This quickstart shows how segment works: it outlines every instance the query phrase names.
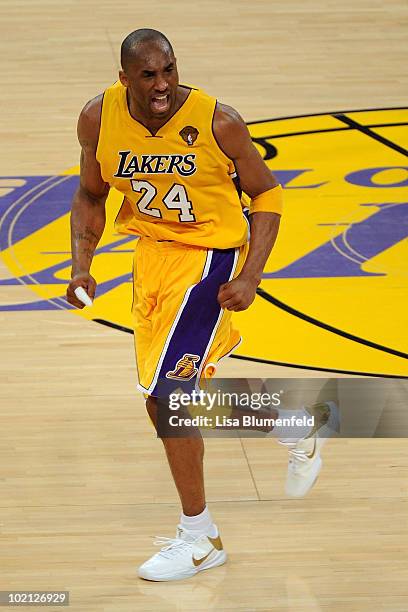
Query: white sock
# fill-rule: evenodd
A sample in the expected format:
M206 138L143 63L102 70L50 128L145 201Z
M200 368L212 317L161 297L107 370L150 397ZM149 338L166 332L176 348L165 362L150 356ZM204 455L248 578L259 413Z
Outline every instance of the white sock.
M295 441L299 439L307 437L313 428L312 424L297 425L286 424L284 425L275 425L273 431L273 436L282 439L292 439ZM278 411L278 418L281 419L293 419L291 418L301 419L305 418L310 420L311 416L304 408L296 410L280 409Z
M181 513L180 524L183 528L198 535L208 535L211 537L217 537L218 531L212 520L211 515L206 505L202 513L194 516L187 516L183 513Z

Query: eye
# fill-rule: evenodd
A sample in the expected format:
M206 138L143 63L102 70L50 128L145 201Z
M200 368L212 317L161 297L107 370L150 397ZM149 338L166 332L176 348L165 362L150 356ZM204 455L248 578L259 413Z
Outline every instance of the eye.
M168 67L166 70L166 72L172 72L173 71L173 67Z

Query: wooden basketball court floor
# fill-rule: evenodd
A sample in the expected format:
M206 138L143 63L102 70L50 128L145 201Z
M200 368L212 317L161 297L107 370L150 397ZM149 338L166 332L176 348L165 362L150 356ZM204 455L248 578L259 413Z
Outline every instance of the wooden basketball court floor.
M363 611L406 611L408 607L407 493L408 457L405 439L331 440L324 452L324 469L315 488L305 500L287 499L283 492L287 453L272 440L256 439L206 440L206 476L208 501L230 556L227 565L178 583L149 583L136 578L136 567L153 553L152 536L173 534L180 510L163 451L145 416L141 398L134 391L135 373L132 339L127 335L60 311L0 312L2 345L0 437L0 590L69 590L72 611L200 610ZM163 30L174 44L183 82L196 84L238 109L247 121L349 108L403 107L406 102L407 5L399 1L360 0L252 1L194 3L79 1L22 0L13 3L1 1L0 39L3 111L0 116L2 177L58 174L77 163L76 118L83 104L117 78L119 43L128 32L140 26ZM220 373L227 377L320 377L322 372L227 359ZM30 289L18 285L0 287L1 305L32 300ZM0 178L0 189L7 190L11 183ZM4 264L0 278L10 275Z

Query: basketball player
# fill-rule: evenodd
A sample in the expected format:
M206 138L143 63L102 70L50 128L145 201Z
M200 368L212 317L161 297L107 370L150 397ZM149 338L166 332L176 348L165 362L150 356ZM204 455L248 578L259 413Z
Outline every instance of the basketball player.
M72 242L72 278L67 291L67 301L79 308L84 307L73 291L82 286L91 298L95 296L96 281L90 274L91 260L105 225L105 202L110 188L114 187L125 195L114 226L119 232L138 235L134 264L134 297L133 308L139 388L145 394L147 411L157 426L157 397L160 380L174 381L176 385L191 384L214 373L218 360L232 352L241 339L231 324L231 312L246 310L254 300L264 267L276 239L282 207L281 188L253 145L245 123L235 110L218 102L200 90L180 85L172 46L164 35L154 30L142 29L130 33L122 43L119 81L88 103L79 116L78 135L81 148L80 186L74 197L71 218ZM203 474L203 442L201 437L162 437L165 450L182 506L182 514L175 538L162 541L166 546L138 569L141 578L160 581L180 579L224 563L227 557L205 501ZM312 485L319 469L316 451L309 460L300 440L295 449L308 460L301 478L293 476L293 487L303 495ZM241 188L250 198L250 237L239 194ZM314 448L314 437L306 442Z

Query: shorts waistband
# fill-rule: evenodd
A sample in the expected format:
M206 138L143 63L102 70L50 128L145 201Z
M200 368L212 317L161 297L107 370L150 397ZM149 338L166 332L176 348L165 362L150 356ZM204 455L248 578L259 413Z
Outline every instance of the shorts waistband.
M210 249L200 246L186 244L184 243L168 240L157 240L153 238L145 236L141 236L138 241L141 247L161 252L182 252L187 250L202 251L206 251Z

